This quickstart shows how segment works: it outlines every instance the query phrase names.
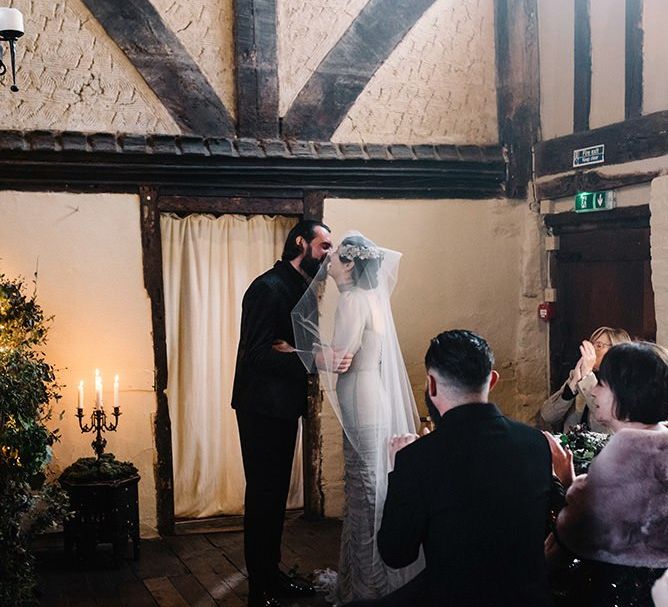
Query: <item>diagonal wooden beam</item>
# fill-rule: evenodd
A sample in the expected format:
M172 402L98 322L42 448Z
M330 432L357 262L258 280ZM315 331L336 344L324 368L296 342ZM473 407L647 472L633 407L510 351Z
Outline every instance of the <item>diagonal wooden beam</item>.
M125 54L166 108L184 134L234 136L234 124L225 106L205 76L176 36L166 25L149 0L82 0L113 40Z
M302 139L329 140L371 78L417 21L436 0L369 0L344 34L326 56L299 93L283 119L283 134L289 137L298 137Z
M276 138L279 133L278 107L279 101L277 58L276 0L235 0L235 26L237 122L240 137L263 138Z

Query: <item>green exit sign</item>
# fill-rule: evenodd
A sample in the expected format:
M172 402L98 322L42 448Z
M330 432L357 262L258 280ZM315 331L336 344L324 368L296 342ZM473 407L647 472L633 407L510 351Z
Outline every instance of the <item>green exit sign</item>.
M615 198L614 191L595 191L591 192L580 192L575 195L575 206L574 210L577 212L585 212L604 211L613 209L615 206Z

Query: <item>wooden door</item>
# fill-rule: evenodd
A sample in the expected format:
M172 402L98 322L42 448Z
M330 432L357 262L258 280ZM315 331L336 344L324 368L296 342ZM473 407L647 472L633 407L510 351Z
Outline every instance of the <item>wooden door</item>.
M553 254L551 265L553 283L557 288L557 314L550 327L551 389L555 390L560 386L579 357L579 344L600 326L625 328L633 338L655 341L656 325L650 263L649 210L643 206L615 210L609 214L589 215L563 214L569 216L558 220L545 220L560 240L559 250Z

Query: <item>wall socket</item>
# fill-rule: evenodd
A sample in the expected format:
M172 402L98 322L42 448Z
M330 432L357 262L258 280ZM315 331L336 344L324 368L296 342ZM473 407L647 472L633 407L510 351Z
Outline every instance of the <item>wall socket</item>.
M544 291L544 301L547 302L556 302L557 300L557 289L555 288L545 288Z

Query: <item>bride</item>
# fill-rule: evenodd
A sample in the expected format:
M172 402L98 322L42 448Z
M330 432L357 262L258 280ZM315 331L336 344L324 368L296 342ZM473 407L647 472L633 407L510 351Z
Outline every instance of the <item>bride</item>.
M416 432L417 411L401 354L390 305L390 295L396 283L400 254L377 246L357 232L346 237L332 254L292 313L297 350L308 371L319 371L321 384L343 428L344 479L345 502L338 576L334 590L334 600L339 605L353 600L379 598L386 595L412 579L424 566L422 558L410 566L397 571L385 565L378 552L375 539L379 528L387 489L387 476L391 466L388 457L389 439L394 435Z

